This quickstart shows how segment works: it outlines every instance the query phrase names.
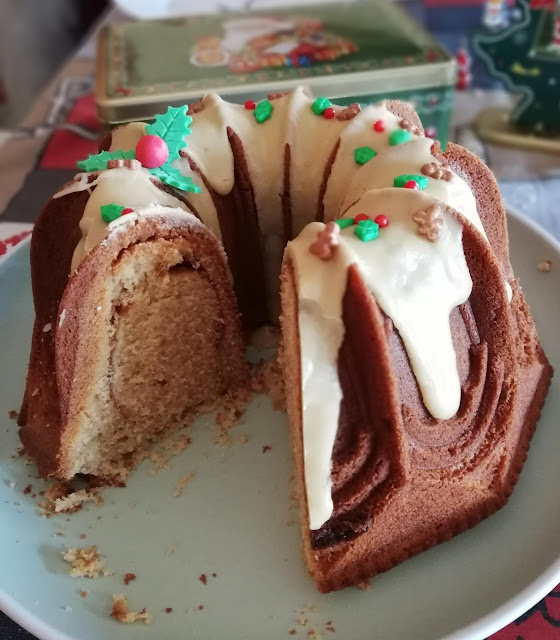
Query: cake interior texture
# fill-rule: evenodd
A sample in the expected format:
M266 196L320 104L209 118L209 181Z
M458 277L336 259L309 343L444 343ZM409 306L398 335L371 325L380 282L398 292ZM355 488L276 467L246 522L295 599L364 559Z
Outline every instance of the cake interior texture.
M505 504L521 472L552 375L520 286L510 265L505 213L495 178L479 159L451 142L445 152L424 134L419 118L409 106L396 102L343 108L299 90L270 96L253 111L210 94L187 109L170 109L158 135L165 136L182 122L184 139L168 138L174 171L172 182L119 152L132 152L141 138L155 130L142 123L125 124L103 142L106 166L82 173L48 202L34 229L31 252L36 318L25 399L20 420L22 443L43 474L66 480L83 473L109 481L123 481L147 445L211 408L214 402L248 383L244 333L271 322L282 327L281 360L306 562L319 591L326 592L359 584L412 556L467 529ZM109 223L99 214L105 206L127 209Z

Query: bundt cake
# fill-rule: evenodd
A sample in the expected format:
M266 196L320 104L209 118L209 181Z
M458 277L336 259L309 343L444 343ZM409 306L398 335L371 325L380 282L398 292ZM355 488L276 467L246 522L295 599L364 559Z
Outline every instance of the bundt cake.
M102 152L81 164L84 172L54 196L39 216L32 238L31 259L36 316L26 391L20 420L22 443L43 474L68 479L81 472L111 480L125 477L139 447L247 382L243 332L280 319L283 334L281 358L300 500L305 557L320 592L352 586L474 525L506 503L521 470L552 374L509 259L505 213L494 178L477 157L451 143L445 153L425 135L417 115L403 102L342 108L300 90L237 106L210 94L188 108L170 109L153 124L133 123L114 130L104 141Z

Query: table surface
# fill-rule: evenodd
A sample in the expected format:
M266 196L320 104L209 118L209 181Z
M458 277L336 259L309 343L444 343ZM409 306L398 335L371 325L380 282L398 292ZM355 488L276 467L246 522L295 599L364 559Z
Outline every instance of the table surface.
M85 45L68 63L46 89L21 125L35 130L35 135L4 139L0 130L0 212L0 261L26 233L43 203L54 191L75 174L75 161L95 152L97 142L60 128L52 130L46 125L49 119L77 123L86 130L101 133L101 125L96 119L92 93L93 67L91 37ZM486 105L511 104L511 98L500 91L473 90L459 93L456 100L450 138L482 156L496 174L506 204L536 222L560 241L560 216L556 210L560 195L560 155L537 152L527 152L484 145L475 134L472 124L477 112ZM560 640L560 585L551 594L518 620L493 636L491 640ZM28 640L33 637L0 612L0 640Z

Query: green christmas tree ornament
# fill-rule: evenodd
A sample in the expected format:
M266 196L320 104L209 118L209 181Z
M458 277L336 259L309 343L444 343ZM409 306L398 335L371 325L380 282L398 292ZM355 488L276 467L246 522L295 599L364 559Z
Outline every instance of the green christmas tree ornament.
M516 107L506 116L505 110L487 110L478 117L477 128L482 137L497 142L522 146L547 147L550 136L560 136L560 4L554 0L513 0L509 1L487 0L484 27L472 37L473 50L481 57L493 77L502 81L509 90L523 96ZM533 137L531 144L522 134L532 133ZM541 137L543 144L535 144L535 134ZM560 139L555 143L560 146Z

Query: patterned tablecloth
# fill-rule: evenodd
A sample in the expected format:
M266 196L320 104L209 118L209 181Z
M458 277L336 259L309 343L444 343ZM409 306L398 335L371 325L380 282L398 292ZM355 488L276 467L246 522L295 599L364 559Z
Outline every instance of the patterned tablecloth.
M0 261L5 260L15 246L31 232L32 223L45 200L64 183L76 174L76 161L95 151L102 129L96 118L92 93L91 62L74 61L56 80L24 124L35 128L35 136L25 136L7 141L0 153ZM540 224L560 240L560 216L557 212L557 204L560 200L560 178L556 177L560 161L558 156L535 154L530 155L483 147L474 135L471 126L473 116L472 105L503 100L503 95L495 95L490 92L473 92L458 96L451 139L456 140L480 153L497 173L506 203ZM560 640L560 584L547 597L509 626L492 636L492 640ZM0 612L0 640L26 640L32 637ZM51 131L49 125L56 121L59 126ZM0 130L0 147L3 138Z

